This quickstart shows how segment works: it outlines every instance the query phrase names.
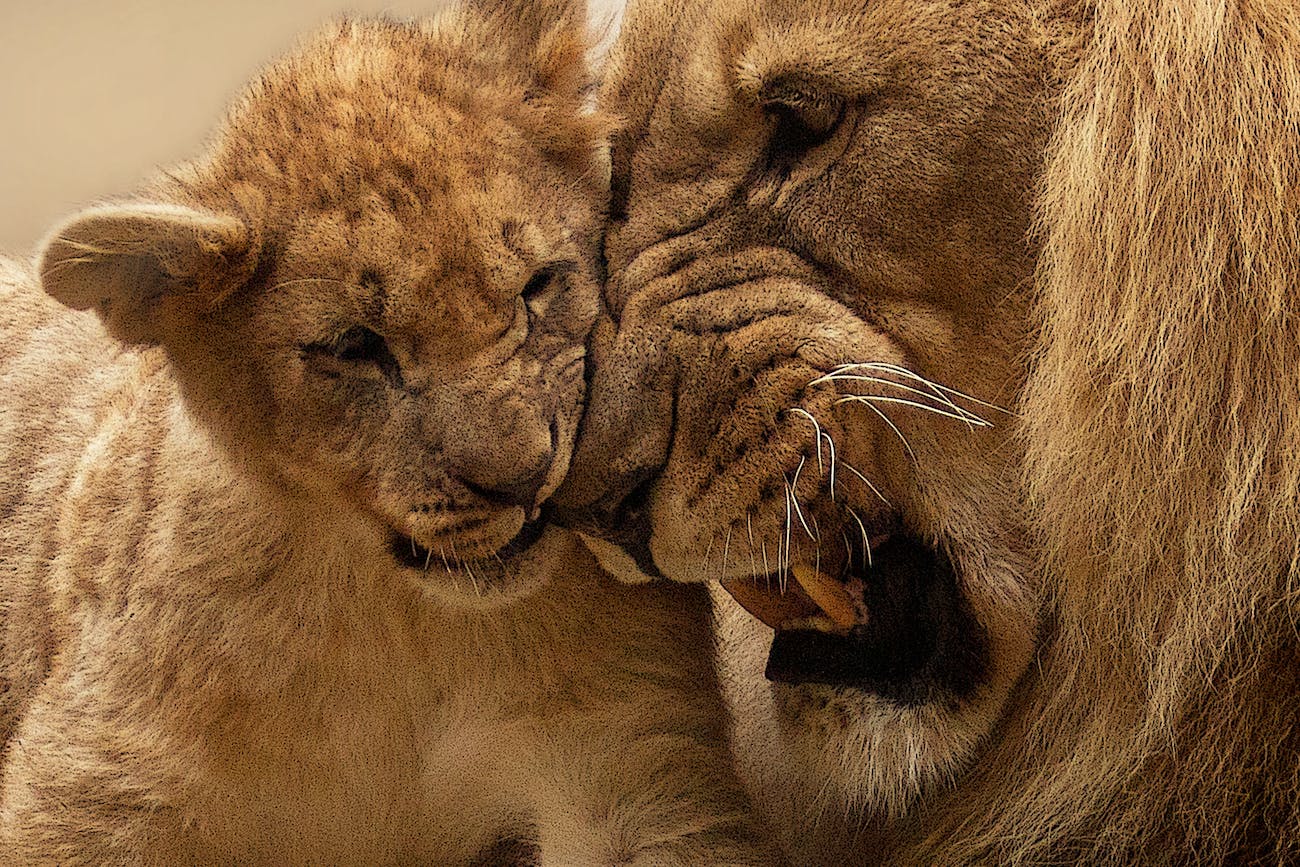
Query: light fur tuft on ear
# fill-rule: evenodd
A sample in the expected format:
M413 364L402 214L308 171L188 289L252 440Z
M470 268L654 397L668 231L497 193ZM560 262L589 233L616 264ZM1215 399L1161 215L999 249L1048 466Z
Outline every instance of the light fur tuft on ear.
M492 48L491 52L505 60L505 73L514 84L523 79L526 110L518 120L531 139L545 153L572 168L578 175L587 175L594 162L601 163L604 146L617 124L614 118L593 108L596 80L588 60L596 39L588 20L586 0L473 0L463 8L470 22L469 33Z
M467 8L480 16L486 25L485 31L495 41L503 41L511 47L511 56L532 76L536 91L560 98L579 99L591 84L585 57L592 41L587 19L587 6L583 0L475 0Z
M248 280L256 264L256 234L239 218L167 203L149 201L95 206L78 213L52 231L41 247L38 269L45 292L73 309L96 309L112 335L129 343L153 343L161 341L159 314L161 303L167 295L205 296L212 303Z

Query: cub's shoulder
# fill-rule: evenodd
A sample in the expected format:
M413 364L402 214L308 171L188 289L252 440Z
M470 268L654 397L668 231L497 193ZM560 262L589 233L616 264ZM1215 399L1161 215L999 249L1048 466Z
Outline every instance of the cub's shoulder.
M0 255L0 328L5 332L10 332L48 316L63 306L52 300L41 290L33 269L27 262Z
M112 340L94 312L72 310L45 293L33 266L24 260L0 255L0 408L23 412L29 423L35 422L27 413L58 414L59 406L80 395L79 404L99 400L88 392L101 391L137 365L139 353ZM18 435L7 430L0 437Z
M30 267L25 263L11 257L0 255L0 291L10 292L26 283L30 284L34 282L34 276Z

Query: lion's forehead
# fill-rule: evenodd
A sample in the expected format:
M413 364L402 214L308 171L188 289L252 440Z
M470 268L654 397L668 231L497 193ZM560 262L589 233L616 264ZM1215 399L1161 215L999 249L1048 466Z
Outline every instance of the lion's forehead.
M420 90L417 81L389 80L382 55L395 53L381 45L362 71L309 54L284 71L268 73L230 116L212 155L177 174L196 200L223 204L232 189L254 189L256 219L267 243L266 274L276 287L308 286L290 296L340 299L356 315L376 315L400 331L454 347L438 336L454 332L463 343L478 345L496 339L513 313L519 291L537 269L551 262L581 260L580 239L594 227L596 209L587 192L575 190L561 170L542 157L502 109L486 110L484 104L500 98L501 84L485 80Z
M895 0L881 3L691 3L670 15L662 4L642 4L631 11L602 92L603 103L626 120L613 146L614 213L629 212L644 226L651 210L658 235L701 222L732 198L777 186L763 164L777 120L771 106L831 102L850 131L814 157L794 167L777 197L761 206L787 216L792 226L822 244L826 228L818 199L852 190L869 205L855 209L854 219L864 233L898 235L885 218L907 202L912 219L935 223L998 222L999 214L965 192L982 183L995 188L999 199L1028 191L1025 176L1036 171L1046 113L1037 97L1046 74L1043 28L1027 3L971 4ZM836 185L805 183L825 178L833 167ZM962 198L963 208L949 207L953 198Z

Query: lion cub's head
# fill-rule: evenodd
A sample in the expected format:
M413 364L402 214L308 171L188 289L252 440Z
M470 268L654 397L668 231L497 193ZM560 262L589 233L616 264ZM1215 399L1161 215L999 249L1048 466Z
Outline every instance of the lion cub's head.
M487 11L470 6L421 24L351 20L333 25L263 73L236 103L208 155L169 173L140 198L88 209L55 230L42 253L40 272L47 292L73 308L96 310L114 337L165 348L190 407L235 459L284 492L337 505L339 514L377 530L395 564L426 576L433 588L500 596L520 570L510 567L544 533L536 509L567 471L583 386L584 340L597 309L590 242L603 194L602 120L584 110L585 11L579 3L502 2Z

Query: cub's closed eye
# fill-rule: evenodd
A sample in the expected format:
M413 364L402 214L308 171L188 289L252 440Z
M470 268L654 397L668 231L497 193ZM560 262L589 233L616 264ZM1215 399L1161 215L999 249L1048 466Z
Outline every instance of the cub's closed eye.
M339 360L361 362L365 361L379 363L385 356L392 358L384 338L372 330L361 326L352 326L336 339L332 347L334 356Z
M401 368L384 338L373 330L364 326L353 325L333 340L303 345L303 352L306 357L325 362L328 369L324 372L335 378L342 370L338 363L344 363L348 368L371 364L395 386L400 387L402 383Z

